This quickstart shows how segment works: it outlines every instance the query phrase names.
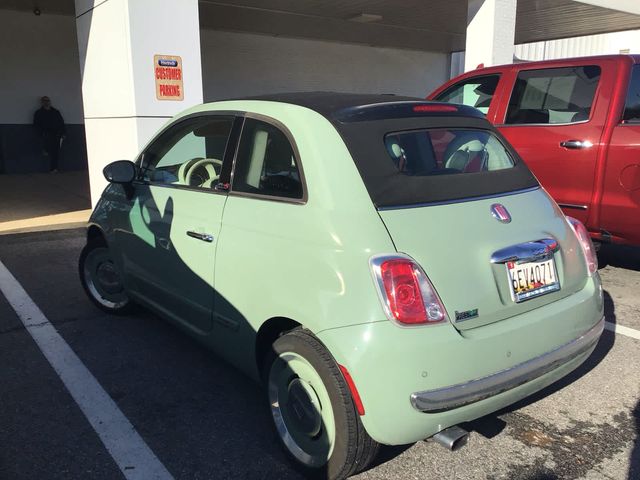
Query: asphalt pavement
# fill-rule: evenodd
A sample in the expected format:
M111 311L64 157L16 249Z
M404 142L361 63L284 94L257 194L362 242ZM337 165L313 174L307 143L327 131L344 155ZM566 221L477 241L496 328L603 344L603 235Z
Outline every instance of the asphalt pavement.
M168 323L143 310L126 317L110 317L94 307L85 296L77 278L77 259L84 242L83 230L63 231L0 236L0 259L138 433L149 448L175 479L299 479L299 473L289 465L271 429L269 414L260 387ZM534 480L571 479L640 479L640 339L607 330L591 358L569 377L521 403L466 426L472 433L468 446L452 454L433 442L383 449L376 465L356 479L511 479ZM114 459L71 394L5 298L0 293L0 479L125 479ZM640 250L614 247L603 250L601 273L605 290L607 322L640 333Z

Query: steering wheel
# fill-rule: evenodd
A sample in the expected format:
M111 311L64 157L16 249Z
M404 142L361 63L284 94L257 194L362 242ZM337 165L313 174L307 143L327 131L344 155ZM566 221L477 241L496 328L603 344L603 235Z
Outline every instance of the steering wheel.
M195 158L182 164L178 172L179 183L188 186L192 185L192 180L199 170L204 173L202 182L197 185L204 188L210 188L214 182L218 180L222 165L222 160L211 158Z

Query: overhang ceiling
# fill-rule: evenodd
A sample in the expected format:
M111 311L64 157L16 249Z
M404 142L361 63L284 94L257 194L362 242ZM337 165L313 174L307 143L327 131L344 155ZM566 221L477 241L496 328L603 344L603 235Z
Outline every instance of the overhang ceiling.
M621 11L638 15L640 15L640 3L636 0L575 0L582 3L589 4Z
M464 50L467 12L467 0L233 0L200 0L200 23L203 28L247 32L279 36L314 39L411 49L450 52ZM518 0L515 43L520 43L640 28L640 16L571 0ZM74 0L0 0L0 9L32 11L36 6L44 13L74 15ZM376 15L382 17L370 23L349 20L362 14Z
M640 16L611 9L596 6L570 0L519 0L517 10L516 33L516 44L538 41L635 29L640 29Z
M382 0L233 0L218 1L200 0L200 23L206 28L241 30L276 35L350 42L371 45L438 51L447 51L464 48L467 8L467 0L426 1L422 0L404 0L400 1ZM381 20L370 23L353 22L348 19L364 13L382 16ZM452 19L462 19L461 25Z

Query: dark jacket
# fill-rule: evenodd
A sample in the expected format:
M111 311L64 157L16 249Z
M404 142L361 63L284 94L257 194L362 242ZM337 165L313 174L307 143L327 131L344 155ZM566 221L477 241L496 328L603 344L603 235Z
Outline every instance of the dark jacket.
M34 115L34 125L38 130L41 135L50 135L61 136L65 134L65 128L64 121L59 111L52 107L48 110L44 108L38 109Z

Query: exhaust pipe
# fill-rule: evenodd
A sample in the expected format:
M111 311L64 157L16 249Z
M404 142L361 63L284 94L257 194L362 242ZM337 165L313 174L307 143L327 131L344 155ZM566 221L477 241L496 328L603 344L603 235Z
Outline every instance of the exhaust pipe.
M439 432L432 437L432 439L446 448L451 451L457 451L467 444L469 437L469 432L457 426L453 426Z

